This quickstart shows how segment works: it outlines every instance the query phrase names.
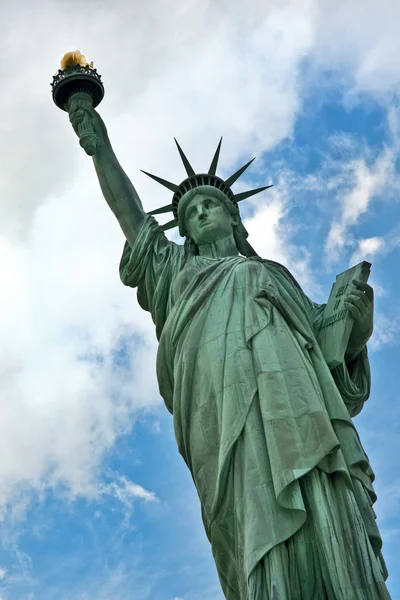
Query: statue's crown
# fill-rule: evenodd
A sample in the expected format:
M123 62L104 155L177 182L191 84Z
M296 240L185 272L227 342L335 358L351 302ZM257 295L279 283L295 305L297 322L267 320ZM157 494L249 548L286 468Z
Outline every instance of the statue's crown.
M157 176L142 170L142 172L169 189L174 193L171 204L149 212L149 214L154 215L171 212L175 218L162 226L164 230L170 229L178 225L178 208L179 202L183 195L193 189L203 186L212 186L222 191L236 207L238 202L258 193L270 187L270 185L237 194L234 194L231 189L231 185L236 181L249 166L253 162L254 158L247 163L225 180L217 176L216 172L222 140L221 138L214 155L210 166L207 173L196 174L179 144L175 138L177 147L188 177L178 185L163 179Z

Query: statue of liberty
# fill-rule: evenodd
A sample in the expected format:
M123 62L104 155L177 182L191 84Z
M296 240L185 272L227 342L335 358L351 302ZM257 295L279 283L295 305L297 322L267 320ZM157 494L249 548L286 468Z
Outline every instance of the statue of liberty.
M373 289L367 284L357 279L345 305L355 321L344 359L334 370L329 368L317 340L324 306L313 303L284 266L259 257L247 241L247 233L240 217L238 202L264 188L235 195L230 188L250 162L225 181L216 175L220 143L207 173L196 174L179 145L178 149L188 176L179 186L151 174L173 193L172 203L147 215L133 186L115 156L104 123L94 108L71 100L69 107L70 120L77 134L82 119L91 120L97 139L93 160L103 195L118 220L126 240L119 271L123 284L137 289L139 306L151 313L159 343L156 368L160 392L168 410L172 413L178 449L190 471L200 499L204 528L209 539L223 592L227 600L389 600L385 581L387 574L381 552L382 545L373 508L376 498L373 487L374 475L351 418L360 412L369 395L370 375L366 345L373 328ZM185 244L177 244L167 239L163 230L177 225ZM152 215L172 211L173 220L162 228Z

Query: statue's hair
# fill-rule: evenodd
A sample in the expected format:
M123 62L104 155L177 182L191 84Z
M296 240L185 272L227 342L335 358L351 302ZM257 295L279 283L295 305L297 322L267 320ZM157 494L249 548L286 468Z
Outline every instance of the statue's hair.
M179 230L181 236L186 236L185 247L189 255L198 255L198 248L195 242L187 235L185 219L185 212L188 205L195 196L201 196L206 195L219 200L223 203L225 207L230 214L238 219L237 225L233 225L233 232L236 245L240 254L244 256L249 256L254 255L254 252L247 242L248 233L243 224L238 207L220 190L212 186L198 186L197 188L190 190L181 197L178 208Z

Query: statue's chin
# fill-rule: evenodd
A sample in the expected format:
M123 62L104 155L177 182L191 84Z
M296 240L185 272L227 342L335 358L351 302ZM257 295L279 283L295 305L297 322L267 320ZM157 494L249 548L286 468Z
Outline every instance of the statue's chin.
M198 245L207 244L211 244L216 243L221 240L226 238L229 234L225 231L220 229L215 223L210 222L203 225L198 233L197 238L198 241L196 242Z

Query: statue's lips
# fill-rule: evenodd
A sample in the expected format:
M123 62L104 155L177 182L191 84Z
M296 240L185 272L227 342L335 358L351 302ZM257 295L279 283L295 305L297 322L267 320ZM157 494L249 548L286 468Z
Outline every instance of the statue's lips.
M203 228L203 227L211 224L211 221L207 220L202 221L200 223L200 227Z

